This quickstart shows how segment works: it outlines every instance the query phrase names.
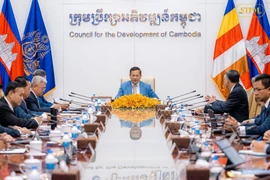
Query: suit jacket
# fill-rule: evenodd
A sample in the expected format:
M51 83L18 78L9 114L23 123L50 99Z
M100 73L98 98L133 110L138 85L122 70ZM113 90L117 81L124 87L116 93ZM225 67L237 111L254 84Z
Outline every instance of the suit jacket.
M38 100L33 92L31 91L29 96L26 100L25 98L25 101L29 110L37 112L50 112L50 107L41 107Z
M23 100L21 104L19 105L21 106L17 106L14 108L14 112L17 117L27 119L31 119L33 117L37 116L41 116L43 112L38 112L30 111L27 107L25 102Z
M41 96L39 97L38 98L38 102L39 100L40 107L50 107L54 104L52 103L47 101L44 97L45 96Z
M264 107L262 108L261 112L255 119L255 123L256 127L253 129L246 130L246 134L251 135L258 135L263 136L266 131L270 129L270 105L269 103L268 108Z
M234 87L232 91L230 93L226 101L220 101L218 100L209 105L206 105L204 109L204 110L206 113L208 109L212 109L214 112L215 113L220 114L224 113L228 113L233 117L239 122L241 122L248 119L249 118L248 107L248 98L246 92L243 88L238 82Z
M158 97L152 89L150 85L150 84L145 83L141 81L139 82L140 84L139 83L140 90L140 94L143 94L141 95L146 96L152 98L158 98ZM122 97L120 96L132 94L132 83L131 81L127 81L127 82L122 83L119 89L118 93L115 98Z
M12 126L16 125L21 127L32 128L37 128L38 126L38 124L36 120L34 119L28 119L18 118L10 108L8 104L4 98L4 96L0 101L0 123L1 125L6 127L10 125Z
M6 133L13 137L20 137L21 135L19 131L15 129L6 127L4 127L0 125L0 133Z

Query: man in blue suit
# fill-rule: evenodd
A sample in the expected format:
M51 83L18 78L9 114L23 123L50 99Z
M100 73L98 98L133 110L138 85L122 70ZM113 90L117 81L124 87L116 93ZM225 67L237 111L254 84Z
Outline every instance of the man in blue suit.
M118 93L115 98L116 98L120 97L124 95L135 94L141 94L144 96L146 96L152 98L158 98L158 97L152 89L150 85L141 81L140 80L142 75L141 70L139 67L132 67L130 70L130 79L132 80L122 83L119 89Z

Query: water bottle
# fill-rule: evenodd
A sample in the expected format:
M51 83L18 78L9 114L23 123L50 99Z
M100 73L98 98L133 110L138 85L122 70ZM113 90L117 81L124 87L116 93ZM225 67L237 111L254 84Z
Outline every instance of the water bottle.
M219 162L218 161L218 156L214 156L216 155L212 156L211 163L212 168L214 166L220 166Z
M97 114L101 114L101 99L99 97L97 100L96 108Z
M76 119L76 121L77 129L81 131L81 120L78 116Z
M64 149L68 149L70 146L71 139L70 138L68 134L68 132L64 132L64 135L62 139L62 145Z
M212 156L211 166L210 171L210 180L217 180L219 179L219 175L220 173L223 169L219 163L218 160L218 156Z
M28 178L30 179L28 180L41 180L40 173L38 171L38 167L36 166L32 166L32 169L30 173Z
M190 133L191 135L195 135L195 127L192 127Z
M166 104L167 106L170 100L170 96L167 96L166 100Z
M83 112L82 120L82 124L84 124L88 123L89 118L88 117L87 112Z
M73 124L73 126L71 130L71 135L73 140L75 140L77 138L78 134L78 129L76 125L77 124Z
M210 147L209 149L209 145L207 141L206 141L202 144L204 145L203 148L204 146L203 151L206 152L211 152Z
M45 159L46 168L46 172L51 173L55 168L56 159L52 153L52 150L50 149L47 150L47 155Z

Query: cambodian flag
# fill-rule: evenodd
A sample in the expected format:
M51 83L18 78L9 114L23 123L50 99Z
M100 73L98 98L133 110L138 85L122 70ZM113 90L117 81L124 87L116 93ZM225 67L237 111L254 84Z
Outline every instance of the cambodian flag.
M269 41L270 33L270 28L263 0L257 0L256 4L255 5L255 10L252 17L246 42L247 55L248 59L248 63L251 76L252 77L262 73L266 73L270 74L270 48L269 44L270 40Z
M10 80L13 80L18 76L24 75L23 62L22 54L21 41L18 30L14 15L10 1L11 0L4 0L1 13L0 16L0 82L3 86L5 90Z

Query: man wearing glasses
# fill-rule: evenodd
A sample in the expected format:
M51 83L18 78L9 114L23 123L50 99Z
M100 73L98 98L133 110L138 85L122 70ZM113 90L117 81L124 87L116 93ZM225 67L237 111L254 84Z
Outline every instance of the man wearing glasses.
M266 131L270 129L270 79L270 75L268 74L261 74L257 76L256 75L255 81L253 84L253 88L255 97L258 101L263 103L264 105L261 110L261 112L258 116L253 119L248 120L243 122L241 127L235 118L231 117L228 118L225 123L225 129L230 130L232 126L233 127L238 130L241 134L246 135L244 134L251 135L258 135L263 136ZM247 128L250 126L254 126L252 125L256 126L253 128Z
M29 97L25 99L25 101L29 110L37 112L50 112L50 108L52 107L58 109L58 106L55 104L54 104L50 107L41 107L38 100L38 97L43 95L44 90L45 92L47 82L46 79L40 76L34 76L31 83L31 91Z

